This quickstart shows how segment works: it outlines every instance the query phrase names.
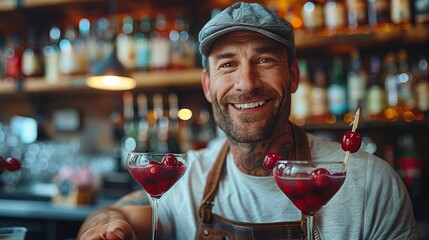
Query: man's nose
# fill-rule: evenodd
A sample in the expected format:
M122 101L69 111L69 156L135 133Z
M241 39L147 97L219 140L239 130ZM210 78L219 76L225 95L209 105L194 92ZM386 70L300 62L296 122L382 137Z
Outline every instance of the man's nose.
M260 77L255 70L250 64L246 64L241 66L239 72L238 70L238 75L236 79L235 86L238 91L251 91L255 89L260 87L261 85Z

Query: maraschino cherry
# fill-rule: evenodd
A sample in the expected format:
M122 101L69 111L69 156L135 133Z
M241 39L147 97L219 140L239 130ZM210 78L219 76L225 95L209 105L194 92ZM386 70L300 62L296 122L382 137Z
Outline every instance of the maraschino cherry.
M0 158L0 174L1 174L6 170L12 172L19 170L21 167L21 162L15 158L13 157L9 157L5 160L1 155Z

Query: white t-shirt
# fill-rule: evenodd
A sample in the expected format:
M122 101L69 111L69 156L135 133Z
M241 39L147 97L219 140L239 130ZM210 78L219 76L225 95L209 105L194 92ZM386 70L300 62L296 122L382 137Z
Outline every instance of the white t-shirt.
M385 161L363 151L351 154L345 182L339 191L316 215L322 239L419 239L411 203L403 182L392 168ZM247 175L238 170L232 159L230 152L227 157L226 172L220 183L214 202L213 212L234 221L262 223L285 221L295 221L301 219L301 213L280 190L275 183L272 176L260 177ZM198 217L197 211L202 199L207 176L213 165L223 144L226 139L216 139L207 149L188 152L189 167L183 178L160 199L159 217L163 230L162 239L172 239L183 240L194 239L197 228ZM344 159L344 152L338 143L329 142L320 138L307 134L313 160L336 161Z

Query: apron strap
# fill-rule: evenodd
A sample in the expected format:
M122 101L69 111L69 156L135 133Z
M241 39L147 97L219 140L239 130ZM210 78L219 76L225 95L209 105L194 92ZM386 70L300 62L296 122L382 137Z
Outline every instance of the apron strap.
M204 223L209 223L212 219L212 210L214 203L213 201L219 185L220 179L223 174L225 167L226 160L227 154L229 150L229 144L226 140L218 155L216 162L211 170L208 175L204 193L204 197L198 211L199 216ZM306 133L299 127L291 123L292 128L292 132L295 144L294 159L298 160L301 159L311 159L311 156L309 144Z

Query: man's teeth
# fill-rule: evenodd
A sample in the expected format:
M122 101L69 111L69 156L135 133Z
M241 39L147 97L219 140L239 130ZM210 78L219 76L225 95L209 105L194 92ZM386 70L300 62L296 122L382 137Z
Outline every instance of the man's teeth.
M257 102L248 103L240 104L234 104L235 107L239 109L246 109L255 108L263 105L266 101L261 101Z

